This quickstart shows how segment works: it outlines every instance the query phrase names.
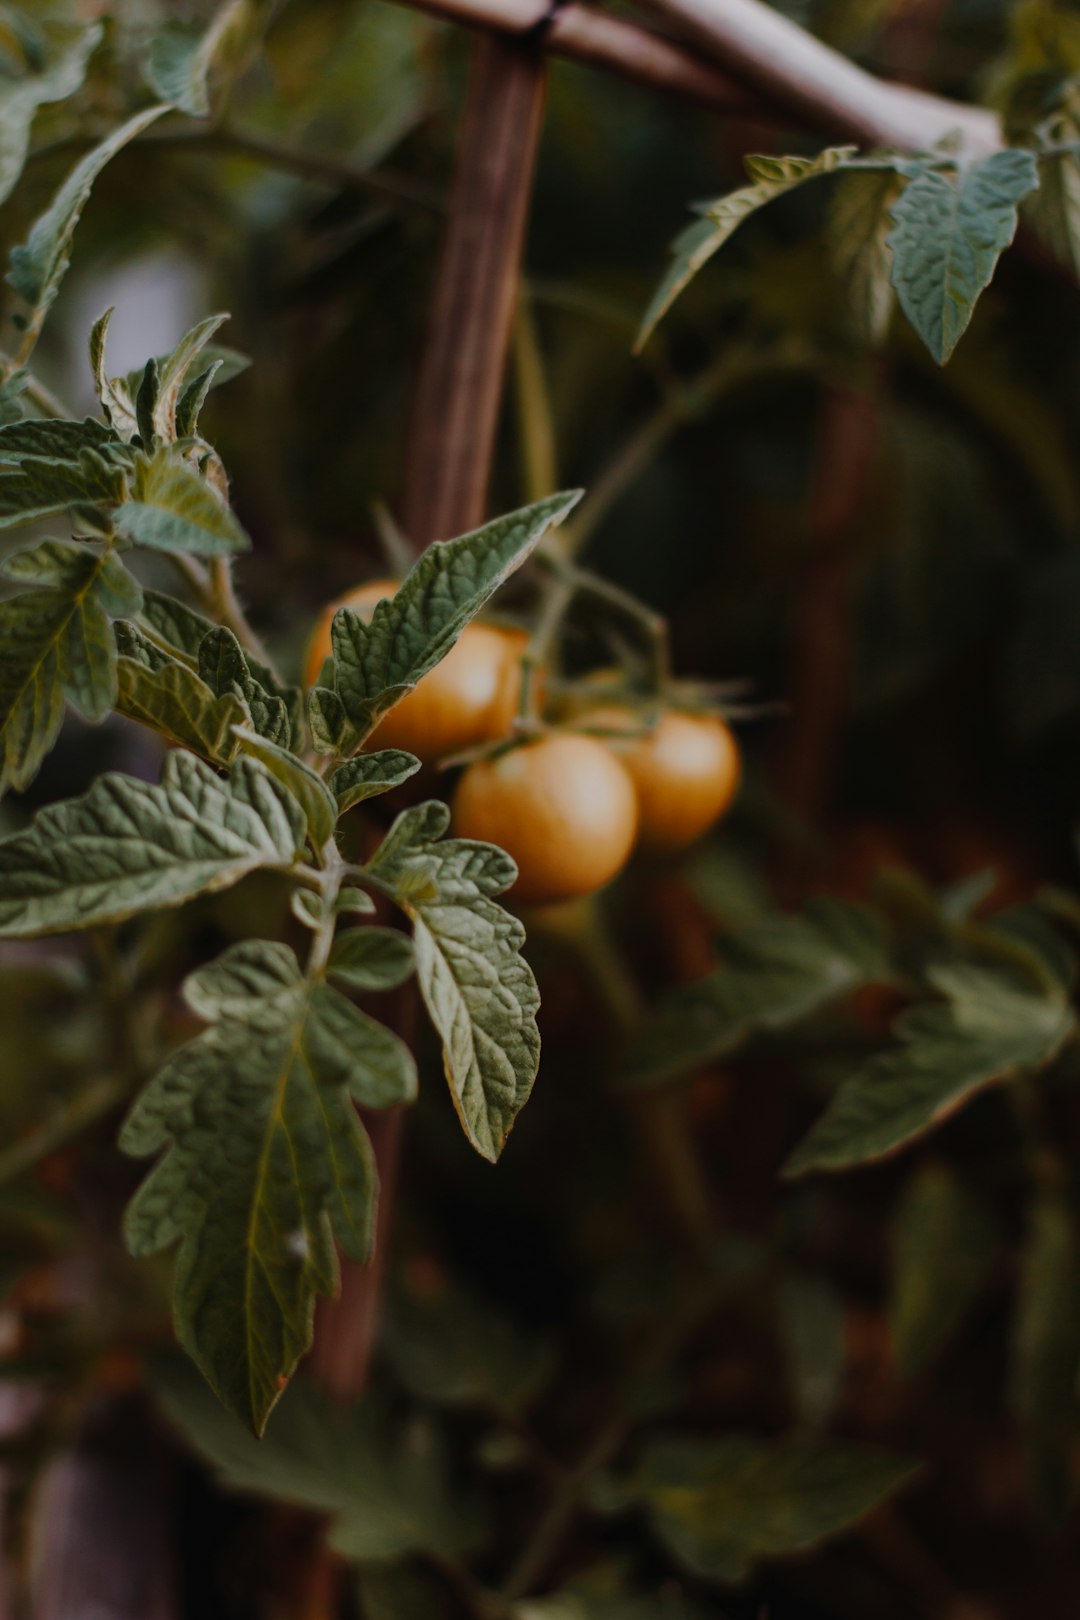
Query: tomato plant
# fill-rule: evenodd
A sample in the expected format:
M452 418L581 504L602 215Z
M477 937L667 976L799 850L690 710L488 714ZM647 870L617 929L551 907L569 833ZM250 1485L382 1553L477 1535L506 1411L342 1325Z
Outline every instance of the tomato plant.
M0 10L0 1016L0 1348L5 1408L0 1611L43 1620L705 1620L1024 1620L1073 1614L1080 1366L1077 771L1080 484L1074 382L1080 331L1080 40L1065 5L656 0L649 12L533 0L26 1Z

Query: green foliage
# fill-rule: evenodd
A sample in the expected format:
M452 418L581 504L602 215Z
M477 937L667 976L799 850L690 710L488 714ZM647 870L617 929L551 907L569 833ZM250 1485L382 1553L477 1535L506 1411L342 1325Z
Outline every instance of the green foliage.
M897 1364L903 1376L916 1376L940 1354L983 1287L1002 1235L991 1215L954 1174L943 1166L931 1164L916 1174L905 1189L893 1226L894 1266L890 1324Z
M774 916L720 942L724 964L709 976L675 991L655 1012L627 1053L622 1075L628 1085L645 1086L666 1082L729 1053L753 1035L781 1030L867 983L888 983L895 975L882 922L868 907L824 899L811 903L800 917Z
M266 1495L332 1517L331 1543L342 1555L383 1565L415 1551L451 1557L476 1545L482 1526L474 1507L450 1486L441 1438L428 1423L401 1426L370 1401L346 1409L330 1401L311 1385L299 1379L282 1400L266 1437L259 1441L219 1407L183 1366L171 1363L157 1368L154 1385L168 1416L231 1489Z
M895 1027L903 1045L879 1055L842 1086L807 1138L788 1160L784 1174L795 1176L818 1170L836 1170L878 1159L905 1146L954 1112L979 1089L1045 1068L1075 1031L1075 1016L1060 985L1032 987L1003 972L957 964L929 969L929 979L940 1000L915 1007L902 1015Z
M341 709L355 742L360 743L382 716L449 652L465 626L481 609L498 587L531 553L547 530L565 517L581 497L578 492L547 498L457 539L428 546L393 598L378 603L369 624L347 607L336 614L332 629L334 682Z
M496 1160L518 1113L531 1092L539 1062L538 993L533 973L520 953L525 936L523 925L492 899L511 885L517 872L508 856L491 846L459 839L440 840L449 823L449 811L436 801L402 812L367 870L413 920L418 978L426 1007L442 1039L445 1071L461 1124L473 1146L488 1159Z
M301 807L256 760L239 759L225 779L191 756L176 752L167 757L160 786L113 774L102 775L84 797L41 809L27 830L0 842L0 936L14 938L57 932L120 920L139 912L180 904L196 895L227 888L258 867L289 869L303 851L305 828Z
M1048 1185L1032 1206L1025 1248L1014 1346L1013 1401L1024 1428L1029 1478L1034 1500L1045 1517L1059 1522L1069 1507L1074 1485L1074 1453L1078 1422L1077 1379L1080 1366L1080 1255L1073 1213L1060 1191Z
M827 1281L810 1273L793 1273L781 1279L776 1298L777 1323L794 1407L798 1419L808 1427L819 1428L828 1422L840 1392L845 1360L844 1317L841 1299Z
M406 751L389 749L375 751L355 756L335 769L328 778L328 785L335 795L339 814L368 799L400 786L420 768L420 761Z
M252 722L244 702L231 690L219 695L189 665L173 659L131 625L122 621L116 625L118 691L116 705L118 712L153 729L172 742L189 749L208 761L225 765L231 763L241 748L237 732Z
M527 1337L494 1309L450 1283L442 1282L423 1289L400 1288L392 1301L385 1335L386 1351L397 1378L415 1397L438 1405L472 1407L517 1418L530 1405L550 1369L548 1347L537 1336Z
M49 209L36 222L26 242L12 250L9 280L31 309L27 324L32 333L39 329L56 297L70 261L71 244L75 229L98 175L116 154L167 110L164 106L155 106L135 115L104 139L78 163L60 189Z
M240 68L271 8L267 0L225 0L208 27L177 21L167 22L151 39L146 64L146 79L160 99L197 118L207 118L211 112L211 79L223 74L231 76Z
M0 203L7 199L23 171L28 151L32 123L40 107L72 97L83 83L90 58L103 37L101 22L71 22L55 17L43 17L40 22L24 14L17 35L20 48L16 73L0 81Z
M894 227L888 238L893 257L893 282L906 315L938 363L945 364L967 326L978 297L991 280L1001 252L1012 242L1017 227L1019 202L1039 186L1039 171L1034 153L1007 150L950 170L929 164L913 173L908 185L892 207Z
M853 146L827 148L815 158L752 155L745 160L751 184L715 201L698 206L703 218L680 234L672 246L673 262L646 310L635 346L640 352L658 324L703 265L728 241L737 228L760 207L814 178L851 167L866 167Z
M136 459L133 480L134 499L125 501L114 514L117 532L134 544L157 550L209 556L233 554L250 548L250 542L228 508L198 474L163 447L150 458L141 456Z
M910 1481L917 1471L910 1461L850 1442L794 1438L767 1441L735 1437L716 1441L658 1439L649 1443L639 1463L638 1480L655 1532L680 1567L700 1578L727 1583L743 1581L763 1558L794 1553L842 1531Z
M29 785L56 739L63 719L65 700L70 700L87 719L100 720L117 700L117 665L110 617L139 610L140 588L110 547L49 540L8 556L3 568L8 577L34 587L0 603L0 792Z
M370 1146L349 1098L377 1108L414 1097L416 1072L405 1045L317 977L305 977L288 946L247 940L187 980L185 995L198 1015L213 1020L209 1029L176 1053L143 1092L125 1122L120 1145L138 1157L165 1152L129 1207L125 1229L133 1254L147 1254L181 1241L174 1286L177 1335L229 1409L259 1433L310 1338L314 1295L336 1289L337 1267L333 1239L353 1259L366 1259L371 1240L376 1182Z

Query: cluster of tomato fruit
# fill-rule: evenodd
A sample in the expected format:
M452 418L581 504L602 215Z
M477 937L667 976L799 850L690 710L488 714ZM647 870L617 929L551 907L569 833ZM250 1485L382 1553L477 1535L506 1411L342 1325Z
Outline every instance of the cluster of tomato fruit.
M569 723L477 759L463 770L451 802L456 834L496 844L513 856L520 874L510 894L519 902L545 904L589 894L612 880L636 848L668 853L688 846L717 821L734 799L740 776L739 748L728 726L718 715L667 708L648 729L633 708L618 703L586 704L577 709ZM475 623L468 626L449 655L378 723L366 746L408 750L426 764L512 738L520 701L526 632ZM334 614L343 606L369 617L378 601L395 593L397 582L382 579L355 590L325 609L310 643L306 671L308 685L315 683L331 650L330 630Z

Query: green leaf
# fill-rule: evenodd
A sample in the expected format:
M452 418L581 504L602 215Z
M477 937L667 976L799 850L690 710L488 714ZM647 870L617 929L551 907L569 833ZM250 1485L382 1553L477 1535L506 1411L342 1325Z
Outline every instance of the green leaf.
M229 316L224 313L218 313L204 319L186 333L171 353L158 362L159 384L153 419L154 432L165 441L185 436L177 421L181 392L190 368ZM212 367L210 375L205 384L202 397L209 388L212 377Z
M115 513L116 530L133 543L157 550L210 556L229 555L250 549L250 541L229 508L197 473L177 458L175 452L163 446L151 457L140 457L136 466L134 500L126 501Z
M218 70L233 74L241 65L270 9L267 0L225 0L208 26L169 20L151 39L145 71L148 82L160 99L197 118L208 118L211 112L210 79Z
M549 1347L534 1333L525 1335L490 1306L448 1283L431 1288L399 1292L391 1301L383 1334L383 1349L396 1376L408 1391L423 1401L448 1406L475 1407L513 1416L521 1414L528 1407L550 1369Z
M375 1184L374 1156L351 1099L377 1107L410 1100L415 1093L415 1069L404 1045L323 981L305 979L289 947L265 941L245 941L190 979L185 992L198 1013L217 1021L171 1057L132 1107L120 1139L124 1150L140 1158L165 1151L129 1206L125 1226L129 1248L138 1256L181 1242L174 1282L174 1311L178 1337L229 1409L259 1432L310 1341L315 1294L336 1292L338 1277L334 1238L353 1259L366 1259L373 1231Z
M320 753L332 755L348 752L358 745L359 739L347 719L343 705L336 692L326 688L315 687L309 690L307 697L307 714L313 745Z
M1080 1368L1080 1254L1072 1212L1058 1195L1048 1191L1039 1198L1032 1210L1023 1259L1022 1279L1013 1350L1012 1397L1024 1429L1027 1470L1033 1497L1042 1515L1053 1521L1061 1520L1072 1499L1075 1480L1073 1463L1078 1425L1077 1381Z
M449 823L449 810L433 800L402 813L367 869L413 920L418 979L425 1004L442 1041L444 1066L457 1113L469 1141L486 1159L497 1159L516 1117L531 1091L539 1063L539 1037L536 1020L539 998L533 973L519 952L525 937L523 925L490 898L508 888L517 875L511 858L490 845L455 839L438 842Z
M79 504L112 506L123 499L125 483L122 469L108 461L95 449L83 449L71 460L26 456L16 465L0 464L0 528L18 526Z
M267 738L242 727L237 729L236 735L245 752L260 760L267 770L283 784L303 808L314 848L322 849L333 836L337 815L335 800L322 779L298 757Z
M140 616L143 628L149 631L156 640L190 663L194 667L198 666L199 648L204 638L216 628L214 623L197 612L184 602L158 591L144 590L142 607Z
M5 83L0 98L0 204L8 198L23 170L27 155L32 122L39 106L64 100L75 93L83 83L90 57L102 38L103 28L101 22L73 23L48 18L39 25L32 71L13 82Z
M939 1165L928 1165L914 1176L904 1192L893 1226L894 1271L889 1317L897 1364L902 1376L913 1377L938 1357L981 1290L1001 1237L995 1221L949 1169Z
M328 786L335 795L339 815L363 801L396 788L419 770L421 762L414 756L402 750L386 749L358 755L338 767L329 777Z
M790 1177L818 1170L836 1170L877 1159L900 1149L950 1116L982 1088L1046 1066L1075 1029L1074 1018L1063 991L1047 988L1041 992L1005 974L959 963L930 969L929 979L944 1000L913 1008L902 1015L895 1028L903 1044L876 1057L841 1088L801 1146L790 1157L783 1173Z
M783 1029L865 984L889 982L893 975L881 920L869 908L824 897L809 904L802 916L773 916L721 941L722 965L711 975L676 990L662 1003L637 1036L623 1064L622 1077L629 1086L649 1086L664 1083L731 1052L754 1035Z
M0 463L18 463L29 457L57 461L76 461L83 450L104 451L123 447L123 442L109 426L93 418L79 420L55 419L29 419L0 425Z
M283 1397L264 1438L259 1440L221 1408L182 1362L171 1360L155 1365L152 1385L168 1417L210 1464L227 1488L275 1498L333 1518L329 1542L347 1557L383 1563L417 1552L453 1557L472 1549L477 1542L478 1516L457 1482L451 1486L442 1446L430 1425L412 1421L403 1428L369 1396L350 1407L333 1401L304 1379L298 1379Z
M240 751L237 729L250 726L251 717L245 705L233 693L218 696L188 664L180 663L142 636L133 626L122 621L113 627L118 649L116 708L120 713L143 724L213 763L230 764Z
M61 187L49 209L34 224L26 243L12 250L9 280L33 311L28 323L32 330L39 328L55 298L70 261L70 248L75 229L98 175L113 157L168 109L163 106L154 106L139 113L115 130L79 162Z
M871 346L878 346L885 341L896 298L892 282L892 255L887 240L891 219L890 211L903 185L897 173L884 170L852 173L843 177L835 188L828 215L827 231L834 264L842 285L846 314L859 338Z
M224 361L218 360L206 366L184 388L176 404L174 423L175 434L179 438L195 437L198 432L199 419L207 398L224 366Z
M415 970L415 955L411 938L397 930L379 927L359 927L342 932L335 939L328 962L328 973L358 990L383 990L393 988L405 981Z
M89 342L89 355L97 392L104 413L113 430L125 441L130 441L137 433L137 423L131 391L121 382L110 379L107 374L105 357L108 328L114 311L110 307L92 326Z
M1018 203L1038 186L1040 177L1034 153L1008 149L971 163L946 170L929 163L916 173L891 209L894 227L887 240L893 255L892 280L906 314L937 363L945 364L970 321L976 301L993 276L999 256L1016 235Z
M66 698L89 720L101 720L117 699L117 669L110 615L139 608L139 587L111 551L62 541L47 541L6 558L4 571L11 577L41 586L0 602L0 792L24 788L32 781L61 728Z
M149 450L155 442L154 411L158 395L159 381L156 361L152 359L146 363L135 393L135 407L137 430L144 446Z
M252 729L286 751L291 743L291 724L287 707L282 698L267 690L254 674L249 660L233 632L224 627L214 627L199 645L198 674L219 697L231 694L243 702L250 716Z
M347 607L339 610L331 627L336 691L359 741L366 736L385 712L410 691L450 651L468 622L478 613L498 587L525 560L551 525L559 523L579 500L580 492L554 496L495 520L464 536L429 546L406 577L396 595L377 604L369 623Z
M860 159L854 146L827 148L815 158L749 156L745 161L751 184L713 202L697 205L696 211L704 216L681 232L672 245L673 261L649 304L633 349L639 354L660 321L704 264L723 246L745 220L759 208L809 180L849 167L892 167L891 160Z
M641 1460L638 1479L656 1534L680 1567L699 1578L727 1583L743 1581L763 1559L800 1552L850 1527L916 1476L917 1464L853 1442L793 1437L767 1441L740 1436L717 1440L658 1439L647 1446Z
M839 1395L845 1360L845 1321L842 1301L828 1281L808 1273L792 1273L782 1278L776 1293L777 1322L795 1414L801 1423L817 1429L829 1421Z
M111 773L101 776L83 797L40 809L28 829L0 842L0 937L28 937L117 921L138 912L177 905L195 896L227 888L258 867L289 869L302 855L305 829L301 808L256 761L240 758L225 779L188 754L173 752L167 759L159 786Z

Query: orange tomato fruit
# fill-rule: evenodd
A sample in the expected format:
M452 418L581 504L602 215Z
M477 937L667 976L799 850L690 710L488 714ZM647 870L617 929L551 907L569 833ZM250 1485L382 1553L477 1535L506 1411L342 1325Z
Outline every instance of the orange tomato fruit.
M639 847L657 852L675 852L692 844L720 819L735 797L741 774L739 747L729 726L717 715L666 710L651 731L626 738L605 739L631 775L637 792L639 811ZM588 711L578 723L621 731L640 731L641 721L632 711L620 706L606 706Z
M458 836L494 843L506 850L516 862L520 874L509 895L525 903L548 903L587 895L610 881L624 866L632 850L637 830L637 800L631 777L616 756L598 740L572 733L555 733L473 764L463 773L452 802L454 829Z
M471 623L447 656L383 717L367 741L366 748L401 748L428 762L510 735L519 705L523 658L528 638L524 631ZM307 685L314 685L331 650L331 626L336 612L345 605L369 619L377 602L397 591L397 581L380 579L352 591L324 610L310 642L306 665Z

